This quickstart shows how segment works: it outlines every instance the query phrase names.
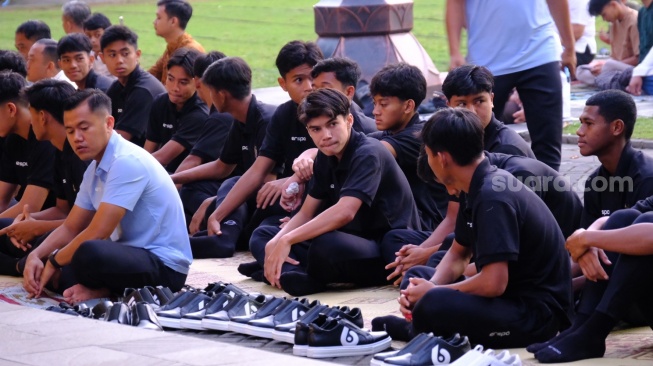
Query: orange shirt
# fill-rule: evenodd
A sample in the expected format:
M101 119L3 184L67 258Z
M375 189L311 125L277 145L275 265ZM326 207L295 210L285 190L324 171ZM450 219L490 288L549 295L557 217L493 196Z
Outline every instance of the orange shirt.
M626 12L626 15L623 20L613 22L610 30L611 52L611 58L618 61L622 61L630 57L639 55L639 34L637 26L637 20L638 14L635 10L628 8Z
M166 49L162 56L157 61L148 71L151 74L165 85L167 77L167 64L172 54L178 49L184 47L195 49L203 53L205 52L204 48L187 33L184 33L173 43L167 45Z

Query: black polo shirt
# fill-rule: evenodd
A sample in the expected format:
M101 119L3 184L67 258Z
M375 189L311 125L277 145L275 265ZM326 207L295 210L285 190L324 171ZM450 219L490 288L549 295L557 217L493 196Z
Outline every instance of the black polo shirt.
M75 202L76 197L83 178L84 173L89 165L90 161L84 161L79 158L70 145L66 138L62 151L56 150L56 162L54 172L54 191L58 199L66 200L71 209Z
M169 162L166 166L167 172L175 172L180 163L186 158L200 136L203 125L208 116L208 108L196 93L184 103L182 109L178 111L176 105L170 102L167 92L156 96L152 105L147 132L146 139L159 144L162 146L171 140L176 142L183 146L185 150Z
M571 182L559 173L545 164L537 160L525 157L498 153L485 153L489 163L509 172L544 201L556 220L565 238L569 236L580 227L580 223L583 207L578 195L572 189ZM496 186L503 185L508 182L496 182Z
M313 169L314 173L309 183L308 194L316 199L325 201L323 207L327 208L336 204L344 196L359 198L363 203L352 221L338 230L369 239L380 240L384 234L393 229L420 229L419 217L408 182L390 152L376 140L367 137L362 133L353 130L340 162L335 156L329 157L320 152L317 155Z
M553 216L544 203L529 189L498 189L495 185L496 180L505 181L510 187L518 187L522 184L509 173L491 165L488 159L484 159L474 172L464 204L459 211L455 232L456 241L462 245L471 248L474 254L476 267L480 272L485 265L498 262L508 262L508 282L506 290L500 297L513 299L528 298L546 303L558 316L563 326L570 321L568 316L572 313L571 278L568 254L564 246L565 240Z
M419 119L419 115L415 114L404 129L394 134L388 131L379 131L367 135L369 136L388 143L394 148L396 154L396 161L407 178L417 205L420 214L423 230L434 230L446 215L447 208L449 200L449 196L444 186L436 182L425 182L417 176L417 162L422 142L419 136L425 123Z
M132 136L131 142L143 147L144 143L146 130L150 115L151 106L155 96L167 92L161 82L147 72L138 67L129 75L127 83L123 86L117 79L112 83L106 93L111 99L112 103L112 114L115 119L115 130L121 130L130 133Z
M231 164L238 165L244 171L250 168L257 157L263 143L268 125L275 111L275 107L258 101L254 95L252 95L246 119L244 123L234 119L233 123L220 156L220 160L226 164Z
M608 216L620 209L629 208L639 201L653 196L653 159L642 152L634 149L629 142L623 149L614 175L611 175L602 165L590 175L585 184L584 207L581 223L581 227L586 228L599 218L603 216ZM632 185L626 183L622 185L616 183L620 181L627 182L628 180L632 181Z
M484 129L484 149L488 151L502 153L512 155L525 156L534 159L536 158L529 145L521 136L511 129L507 127L501 122L495 118L494 113L490 122Z
M353 117L353 129L356 131L362 132L366 134L372 133L377 131L375 120L365 115L363 111L356 103L352 101L350 107L350 111Z
M55 149L53 145L48 141L38 141L30 127L27 141L17 134L9 134L4 140L3 148L0 167L0 181L21 186L15 197L19 202L24 192L27 185L32 185L51 190L42 208L43 209L54 206L56 199L53 189L54 183Z
M197 156L202 159L202 163L213 161L218 159L225 143L234 119L229 113L220 113L212 105L209 115L203 125L202 130L198 139L189 155Z
M85 89L91 89L93 88L98 89L107 94L109 88L115 80L115 79L96 73L93 69L90 69L85 82Z

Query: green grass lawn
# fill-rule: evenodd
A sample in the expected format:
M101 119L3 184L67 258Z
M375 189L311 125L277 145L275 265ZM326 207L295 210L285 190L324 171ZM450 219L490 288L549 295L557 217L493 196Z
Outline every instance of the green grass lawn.
M653 118L649 117L643 117L637 119L633 133L632 139L653 139ZM580 123L579 123L578 119L563 129L563 134L570 134L575 135Z
M243 57L253 69L255 87L275 86L278 75L274 62L279 49L291 39L315 40L313 7L319 0L197 0L191 2L195 12L186 30L208 50L220 50L228 55ZM156 9L155 2L138 0L120 4L91 4L93 11L101 12L108 16L113 23L118 23L119 16L123 16L125 24L134 30L139 36L139 46L142 51L141 65L146 68L153 64L165 48L165 41L155 35L152 23ZM448 50L443 18L445 0L414 0L414 33L440 70L446 70L448 63ZM17 26L27 19L39 19L48 23L56 40L63 35L60 5L25 8L13 7L0 9L0 49L14 49L14 33Z

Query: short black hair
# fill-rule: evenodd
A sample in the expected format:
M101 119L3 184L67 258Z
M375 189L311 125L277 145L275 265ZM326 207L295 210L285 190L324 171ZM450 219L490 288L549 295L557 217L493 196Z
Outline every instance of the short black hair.
M202 53L196 49L188 48L183 47L178 49L173 53L168 61L167 66L168 70L174 66L179 66L183 68L187 75L193 78L197 75L194 74L194 64L196 60Z
M415 104L415 110L426 97L426 80L421 70L415 66L403 63L387 65L374 75L370 84L370 92L373 97L377 95L385 97L396 97L403 101L409 100L413 100Z
M20 74L25 78L27 74L26 67L26 62L24 58L17 52L10 50L0 50L0 71L13 71Z
M589 14L593 16L600 16L605 6L613 0L590 0L588 6L588 10Z
M66 99L76 92L76 89L69 83L65 81L52 79L44 79L35 83L23 90L23 91L30 106L38 111L47 111L58 123L63 124L63 116L64 110L63 106Z
M169 18L176 17L179 21L179 25L181 29L185 30L188 23L192 15L193 10L191 5L187 1L179 0L160 0L157 2L157 6L164 6L166 14Z
M348 116L350 113L350 101L343 93L335 89L327 88L311 91L299 105L298 110L298 118L302 124L307 125L313 119L321 116L325 116L331 119L341 116Z
M217 91L224 90L228 91L234 99L242 100L251 94L251 88L252 72L250 67L242 58L236 57L226 57L211 64L205 71L202 77L202 82Z
M491 94L494 86L494 78L491 72L486 67L469 64L465 64L450 71L447 75L442 85L442 92L449 101L454 96L465 96L478 94L483 92L487 92Z
M65 36L60 39L57 45L57 57L61 58L62 54L70 52L85 52L90 54L92 50L92 45L90 39L86 35L79 33L72 33Z
M625 127L625 131L624 135L628 142L632 135L637 117L637 107L632 97L627 93L620 90L612 89L600 91L587 99L585 106L597 106L599 114L609 123L619 119L623 120Z
M13 71L0 71L0 104L11 102L27 106L27 102L21 92L21 91L27 84L25 77Z
M289 42L282 47L276 59L275 63L281 77L285 78L286 74L296 67L306 64L313 68L324 57L321 50L315 43L296 40Z
M45 38L51 38L51 31L48 25L44 22L40 20L29 20L24 22L18 26L15 32L16 34L20 33L24 35L27 39L34 41Z
M86 30L93 31L99 29L105 29L111 26L110 20L102 13L97 12L92 14L84 21L83 25L83 29Z
M85 2L81 1L73 0L65 3L62 7L63 16L67 18L81 28L85 20L91 15L91 11L89 6Z
M319 75L326 72L333 72L337 80L342 83L346 87L351 86L356 87L362 73L358 64L354 61L348 58L340 57L332 57L319 61L313 68L311 72L311 77L315 78Z
M201 54L195 61L193 68L193 72L196 77L202 77L206 69L214 62L227 57L225 54L219 51L211 51L206 54Z
M52 61L55 64L56 68L60 68L57 62L58 58L57 51L57 42L52 39L40 39L33 44L38 45L43 45L43 55L48 61Z
M458 166L467 166L483 154L483 142L484 132L482 124L478 116L474 113L468 110L460 108L443 108L434 114L425 124L422 131L421 136L424 145L434 153L447 151Z
M111 100L105 93L98 89L92 88L77 91L67 98L63 104L63 112L72 110L80 106L83 102L88 101L88 105L91 112L95 112L100 109L103 109L106 113L110 115L112 110L111 107Z
M126 26L118 25L112 25L104 31L100 41L101 46L101 50L104 50L107 46L116 41L124 41L138 50L138 35Z

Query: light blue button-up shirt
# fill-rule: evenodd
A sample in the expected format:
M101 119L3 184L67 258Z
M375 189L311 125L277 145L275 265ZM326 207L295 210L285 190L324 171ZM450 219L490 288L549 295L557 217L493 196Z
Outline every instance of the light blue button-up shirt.
M192 257L182 204L176 188L168 174L158 161L143 149L124 139L117 133L113 132L100 163L93 160L85 172L75 204L81 208L96 212L102 202L118 206L126 209L126 213L111 236L111 240L126 245L148 250L160 258L166 266L178 272L187 274Z

